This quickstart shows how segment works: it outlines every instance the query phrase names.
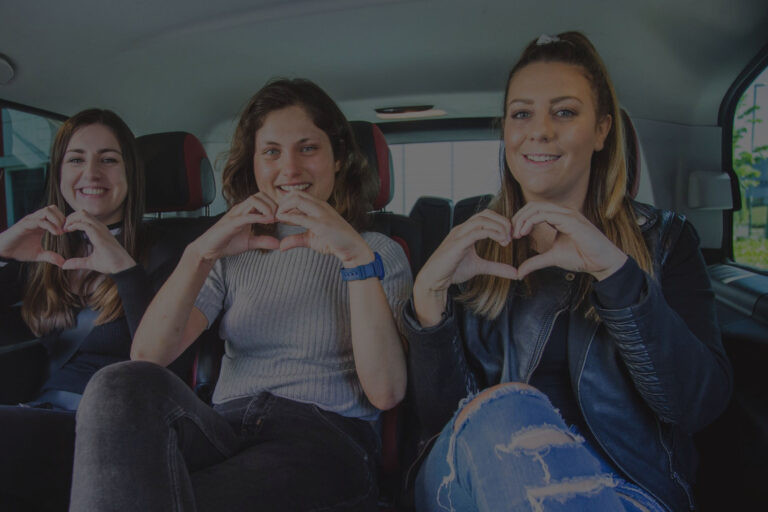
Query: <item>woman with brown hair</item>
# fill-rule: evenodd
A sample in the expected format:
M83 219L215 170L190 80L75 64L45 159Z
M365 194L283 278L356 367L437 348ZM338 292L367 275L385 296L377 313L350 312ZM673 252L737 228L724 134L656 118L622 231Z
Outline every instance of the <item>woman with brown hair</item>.
M532 40L509 75L504 99L502 187L491 206L453 229L421 270L405 313L410 387L419 420L422 458L415 485L417 510L502 511L685 510L694 505L691 490L696 464L692 434L713 420L726 406L731 388L730 367L719 338L713 296L694 228L681 216L632 201L625 192L627 179L619 104L605 66L589 40L577 31Z
M347 121L332 99L311 81L295 79L269 82L252 98L241 115L223 177L229 210L217 223L187 247L181 261L146 312L132 345L132 361L99 371L86 390L78 415L71 511L106 509L155 511L178 510L376 510L376 464L379 440L371 424L382 410L395 406L405 393L405 359L396 319L411 289L411 278L406 255L396 243L380 234L363 230L375 191L374 176L364 164ZM211 408L199 400L187 386L164 368L220 315L225 353Z
M171 269L171 262L158 261L142 221L144 206L144 176L132 132L116 114L107 110L89 109L72 116L61 126L54 140L43 208L24 217L0 234L0 300L4 309L22 301L21 312L24 322L47 349L50 357L49 372L35 400L18 406L0 406L3 463L0 467L0 500L5 511L24 504L35 510L66 509L71 478L75 411L88 381L97 370L112 363L128 359L132 336L151 298Z

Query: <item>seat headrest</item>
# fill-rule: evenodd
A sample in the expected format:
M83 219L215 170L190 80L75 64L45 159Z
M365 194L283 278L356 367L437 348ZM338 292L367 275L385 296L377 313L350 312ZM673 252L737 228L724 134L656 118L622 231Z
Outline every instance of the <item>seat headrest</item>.
M635 198L639 190L641 166L641 160L638 136L630 117L624 109L621 109L621 114L624 131L624 139L627 168L627 193L631 198Z
M212 166L200 141L194 135L184 132L165 132L141 136L137 138L138 151L145 165L146 197L146 213L154 213L198 210L212 203L215 197L216 189Z
M372 123L365 121L352 121L350 123L357 145L367 160L372 171L377 173L380 183L378 194L373 203L374 210L383 209L392 199L394 195L394 186L392 162L389 148L385 138L379 127Z

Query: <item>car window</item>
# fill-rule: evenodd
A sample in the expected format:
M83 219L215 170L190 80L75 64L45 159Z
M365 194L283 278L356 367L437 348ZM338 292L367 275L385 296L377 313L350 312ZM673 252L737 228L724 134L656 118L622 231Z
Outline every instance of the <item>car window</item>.
M499 188L499 152L500 140L483 140L396 144L390 145L392 157L395 186L394 196L388 207L393 212L408 215L417 199L422 196L438 196L457 201L464 198L482 194L495 194Z
M2 120L0 127L0 194L5 200L0 202L0 230L13 224L22 217L40 207L42 202L51 144L56 132L63 122L58 117L39 114L5 106L0 109Z
M742 208L733 214L733 254L735 262L768 270L768 67L745 89L739 100L733 120L733 168L739 180Z

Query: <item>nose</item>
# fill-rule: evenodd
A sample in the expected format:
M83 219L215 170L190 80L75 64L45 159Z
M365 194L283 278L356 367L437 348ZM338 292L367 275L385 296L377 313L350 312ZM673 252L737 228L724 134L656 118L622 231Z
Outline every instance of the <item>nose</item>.
M282 167L281 172L284 176L291 177L299 176L301 173L300 160L298 156L293 151L289 151L285 153L283 159L283 163Z
M547 115L542 115L538 116L535 116L530 125L530 133L529 131L530 140L535 141L550 141L554 136L553 126L550 117Z
M86 163L83 174L86 178L93 179L97 179L101 174L101 170L100 161L98 157L89 158Z

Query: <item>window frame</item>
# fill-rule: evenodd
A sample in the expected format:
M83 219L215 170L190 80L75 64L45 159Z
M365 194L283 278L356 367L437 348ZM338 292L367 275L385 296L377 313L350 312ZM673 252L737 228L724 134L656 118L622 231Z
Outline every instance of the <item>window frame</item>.
M722 156L721 167L731 178L731 188L733 208L723 211L723 236L721 252L721 259L726 263L759 273L768 275L768 268L754 267L734 260L734 246L733 241L734 225L734 212L739 210L743 207L739 187L739 179L733 167L733 134L734 120L739 99L752 84L757 77L768 67L768 42L759 51L748 63L730 86L721 103L718 115L718 124L722 130Z
M67 120L69 116L39 108L7 100L0 98L0 109L10 109L29 114L35 115L41 117L63 122ZM5 168L0 166L0 200L3 201L0 211L0 230L4 230L8 228L7 223L7 206L5 203ZM2 145L2 125L0 125L0 156L4 155L4 148Z

